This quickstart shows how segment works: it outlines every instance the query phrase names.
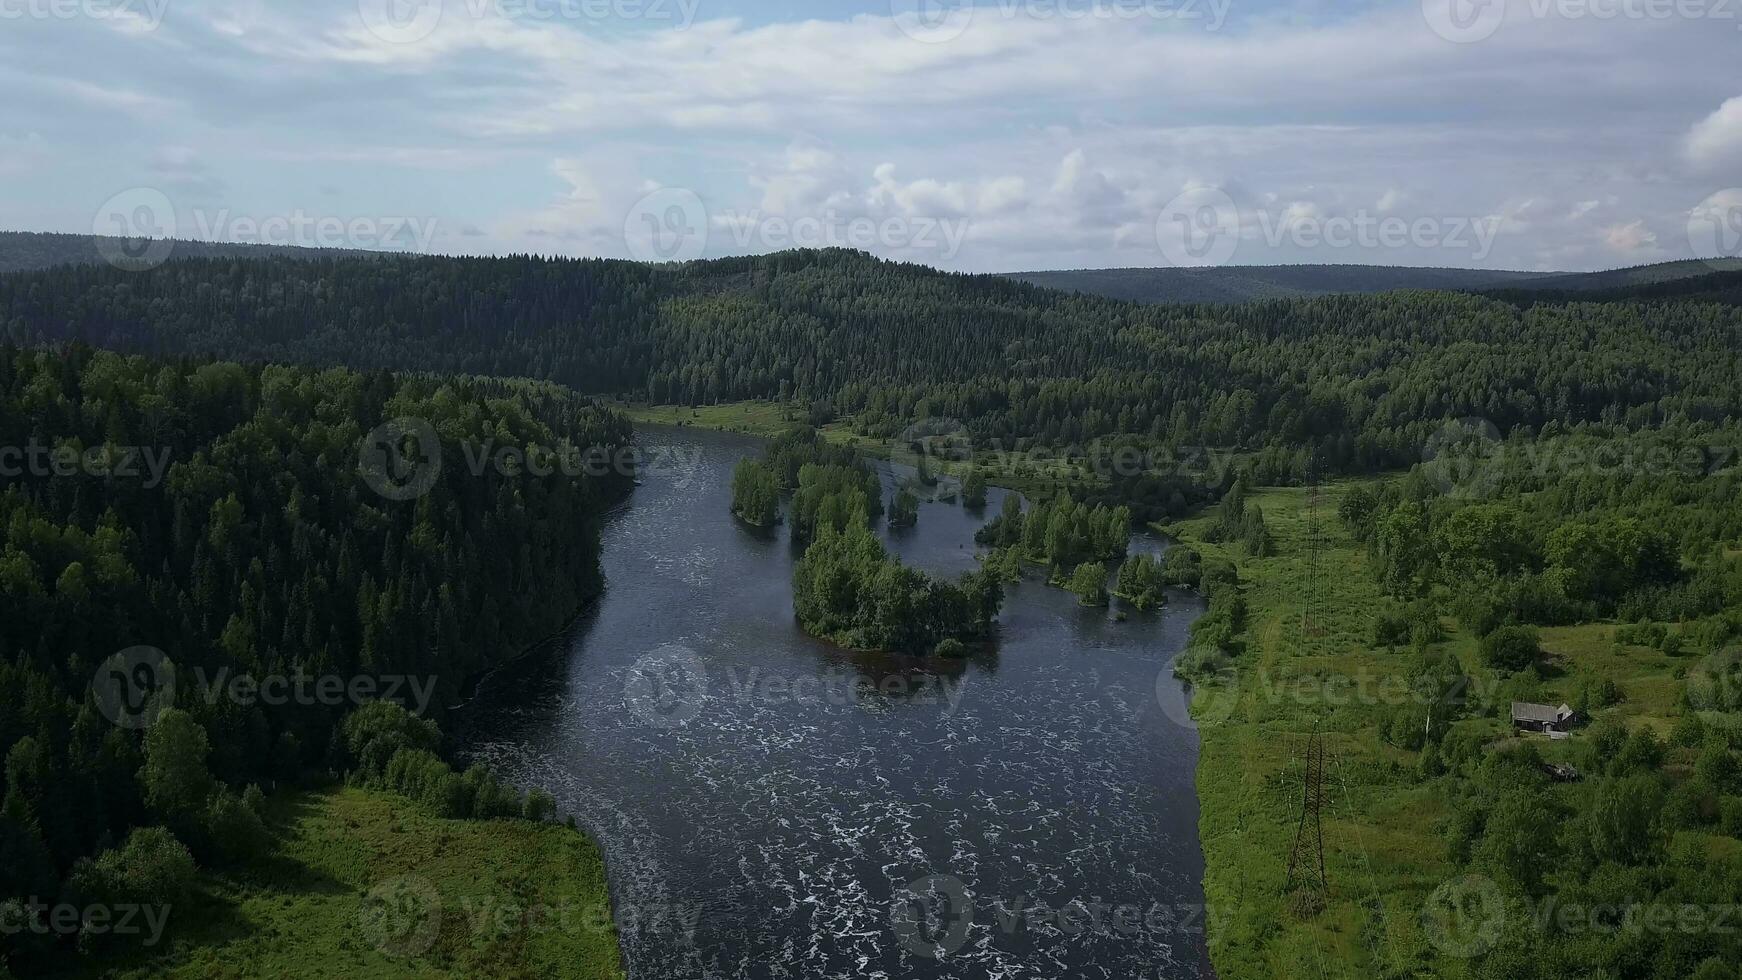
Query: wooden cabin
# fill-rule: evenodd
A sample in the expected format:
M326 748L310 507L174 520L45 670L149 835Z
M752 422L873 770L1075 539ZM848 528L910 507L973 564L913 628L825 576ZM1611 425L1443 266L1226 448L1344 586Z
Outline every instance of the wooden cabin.
M1577 714L1567 703L1556 706L1523 702L1512 702L1512 721L1516 730L1550 733L1565 733L1570 731L1577 719Z

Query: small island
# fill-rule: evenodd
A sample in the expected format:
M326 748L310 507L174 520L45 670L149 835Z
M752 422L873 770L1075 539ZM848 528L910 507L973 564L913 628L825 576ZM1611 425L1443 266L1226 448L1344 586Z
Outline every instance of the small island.
M804 631L853 650L962 657L989 636L1004 599L1002 576L985 567L951 582L905 566L889 554L870 528L883 511L879 477L852 448L830 444L811 429L798 428L771 441L762 461L746 460L735 470L732 511L748 523L770 526L781 488L792 490L791 523L794 544L805 548L793 574L794 609ZM917 519L918 498L905 488L896 495L888 517L892 527L911 526Z

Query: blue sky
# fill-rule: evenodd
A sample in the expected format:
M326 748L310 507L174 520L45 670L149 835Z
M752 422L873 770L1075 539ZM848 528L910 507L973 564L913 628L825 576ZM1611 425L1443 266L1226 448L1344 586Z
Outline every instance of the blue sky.
M0 228L77 232L124 227L218 240L654 258L716 256L810 244L848 244L891 257L969 271L1183 264L1333 262L1580 270L1742 251L1742 2L1718 0L1424 0L1359 3L1198 0L847 0L0 0Z

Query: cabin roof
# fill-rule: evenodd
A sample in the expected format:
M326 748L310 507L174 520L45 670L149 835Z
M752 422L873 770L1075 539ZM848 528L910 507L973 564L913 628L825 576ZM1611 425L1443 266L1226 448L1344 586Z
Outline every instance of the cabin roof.
M1551 723L1564 720L1573 714L1571 707L1563 703L1557 707L1548 705L1524 702L1512 702L1512 719L1516 721Z

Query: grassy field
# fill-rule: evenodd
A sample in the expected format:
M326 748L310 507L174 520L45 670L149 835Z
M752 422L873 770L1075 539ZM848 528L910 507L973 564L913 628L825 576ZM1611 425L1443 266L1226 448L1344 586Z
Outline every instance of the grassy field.
M1414 697L1394 686L1408 679L1410 653L1376 648L1371 641L1374 613L1384 602L1364 551L1335 516L1338 504L1353 482L1324 486L1317 507L1322 543L1317 578L1309 573L1309 491L1266 488L1248 499L1262 509L1276 544L1275 556L1249 560L1240 546L1203 543L1209 517L1164 528L1210 556L1225 556L1239 566L1249 605L1247 644L1231 684L1199 687L1193 700L1203 739L1197 779L1213 959L1221 978L1462 976L1468 963L1443 957L1423 932L1422 908L1435 889L1456 875L1439 821L1449 814L1448 779L1424 780L1415 775L1419 754L1393 746L1382 735L1396 709ZM1573 702L1582 676L1609 677L1620 686L1625 700L1598 713L1668 736L1677 716L1678 668L1688 663L1644 647L1616 645L1613 623L1542 629L1548 669L1539 694L1545 700ZM1323 822L1329 895L1322 915L1299 916L1284 896L1286 870L1302 812L1302 751L1310 732L1321 725L1325 736L1326 768ZM1509 703L1495 674L1479 662L1476 641L1447 616L1442 647L1455 654L1474 683L1475 711L1454 727L1476 730L1498 751L1530 738L1550 762L1572 759L1585 734L1557 742L1541 736L1514 736L1504 718ZM1302 623L1309 604L1317 608L1316 629ZM1711 836L1708 847L1734 847L1734 842Z
M198 896L186 909L173 909L162 946L78 975L118 978L463 978L617 978L623 976L600 854L587 836L564 826L513 821L458 821L433 818L395 795L346 788L275 798L270 817L281 838L276 853L237 873L202 873Z
M1187 521L1168 529L1206 554L1235 560L1247 585L1248 641L1233 688L1202 687L1195 694L1203 741L1198 777L1212 955L1221 977L1377 976L1433 969L1433 950L1421 934L1418 912L1424 899L1452 870L1433 822L1443 814L1442 802L1411 778L1414 754L1390 747L1379 736L1389 709L1370 691L1406 670L1403 655L1371 650L1365 642L1380 595L1364 553L1334 518L1344 485L1324 488L1318 507L1324 543L1319 564L1317 629L1303 629L1311 578L1308 573L1308 496L1303 490L1263 490L1248 499L1262 509L1277 547L1275 557L1248 561L1238 545L1226 547L1201 542L1210 520ZM1325 914L1306 920L1291 913L1283 894L1288 860L1301 812L1301 750L1309 732L1321 724L1326 735L1326 801L1323 815L1329 895Z
M766 437L770 437L805 421L801 410L791 405L765 401L747 401L717 405L693 407L631 403L614 403L611 407L638 423L689 426ZM836 427L829 427L843 438L848 434Z
M638 423L689 426L769 438L805 421L803 411L795 406L765 401L748 401L696 407L614 402L611 407ZM989 484L1017 490L1031 496L1053 493L1060 489L1082 490L1100 482L1098 476L1078 461L1024 454L1020 459L983 450L976 452L973 464L929 456L926 463L937 476L965 478L971 466L979 466ZM894 439L874 439L854 433L851 418L835 421L817 430L826 440L854 446L867 456L915 467L920 459L906 444Z

